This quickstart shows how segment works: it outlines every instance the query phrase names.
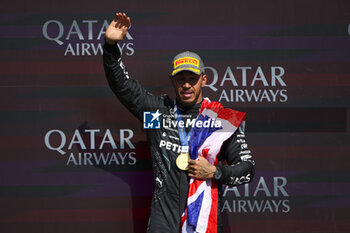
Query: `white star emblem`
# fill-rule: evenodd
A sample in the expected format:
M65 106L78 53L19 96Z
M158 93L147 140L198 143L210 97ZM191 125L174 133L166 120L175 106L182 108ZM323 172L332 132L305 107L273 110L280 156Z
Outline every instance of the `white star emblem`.
M156 112L151 114L153 117L151 121L152 123L155 119L159 120L159 116L161 116L161 113L159 113L159 108Z

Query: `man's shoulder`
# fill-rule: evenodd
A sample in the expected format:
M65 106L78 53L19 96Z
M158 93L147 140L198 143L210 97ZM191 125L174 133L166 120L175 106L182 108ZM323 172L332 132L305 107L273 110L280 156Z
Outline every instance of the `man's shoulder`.
M206 108L211 109L215 111L218 115L219 118L223 118L229 121L234 125L237 127L243 121L245 121L246 117L246 113L241 111L235 110L237 109L232 109L231 107L227 107L225 106L221 103L217 101L211 101L209 98L205 97L203 101L205 109Z
M162 112L163 110L161 109L166 109L171 108L174 106L174 102L173 101L167 94L163 94L157 95L149 94L153 96L154 97L147 100L146 99L145 106L145 110L160 109Z

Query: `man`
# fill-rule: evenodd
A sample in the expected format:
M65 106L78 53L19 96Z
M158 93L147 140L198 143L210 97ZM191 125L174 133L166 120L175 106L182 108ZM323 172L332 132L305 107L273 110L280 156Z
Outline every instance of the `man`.
M202 88L206 85L207 77L204 73L204 65L201 59L197 54L188 51L179 54L174 58L170 80L176 94L176 101L171 100L167 95L155 96L145 90L136 80L129 77L124 65L121 60L121 55L116 43L124 38L131 24L130 19L123 13L117 13L106 32L103 58L105 71L110 87L122 104L130 110L132 114L142 121L145 112L153 112L152 122L162 115L168 118L164 121L169 123L157 129L147 130L147 137L151 153L152 164L154 177L155 189L152 201L147 232L190 232L201 231L200 221L197 215L206 214L197 212L192 213L189 187L197 182L198 186L206 182L206 187L215 192L209 191L209 201L216 206L208 211L215 214L215 220L208 215L206 220L204 232L223 232L220 214L220 201L214 202L217 193L221 191L221 184L232 185L244 184L251 181L254 175L254 162L245 140L244 131L244 118L246 114L222 108L221 104L202 98ZM217 118L222 115L221 121L233 129L229 132L224 132L225 126L212 126L205 131L196 127L182 126L172 123L181 121L206 119L214 111ZM201 149L206 140L211 137L211 146ZM199 210L203 212L204 207L202 205ZM212 225L209 231L208 222ZM197 228L190 224L198 224ZM197 219L192 223L196 214ZM191 211L192 216L188 217ZM193 157L194 153L197 157Z

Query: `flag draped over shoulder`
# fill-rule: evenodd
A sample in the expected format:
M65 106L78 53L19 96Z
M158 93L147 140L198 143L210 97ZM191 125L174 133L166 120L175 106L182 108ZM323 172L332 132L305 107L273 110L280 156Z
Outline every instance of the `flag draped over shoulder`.
M199 115L196 121L208 122L209 121L214 123L204 128L202 124L195 124L189 143L190 147L190 153L191 159L198 159L198 156L202 156L206 158L210 164L217 165L217 156L219 153L222 145L237 129L241 124L244 128L246 115L245 113L225 108L219 103L205 98L202 103ZM217 216L218 194L216 181L211 179L205 180L199 180L191 178L190 181L188 197L187 202L187 206L181 218L181 233L192 233L196 232L203 233L213 233L217 232Z

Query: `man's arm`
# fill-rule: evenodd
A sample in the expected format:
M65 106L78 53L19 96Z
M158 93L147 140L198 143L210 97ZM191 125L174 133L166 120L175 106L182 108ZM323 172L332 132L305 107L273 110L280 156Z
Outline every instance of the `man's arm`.
M224 184L232 186L251 182L254 176L255 172L255 164L250 151L247 144L244 132L242 128L240 128L226 141L223 143L220 154L218 159L220 160L219 164L215 166L210 164L204 157L199 157L198 160L189 160L189 176L198 179L214 179ZM227 165L223 164L225 159L227 161Z
M120 51L117 45L118 41L123 40L127 33L127 31L131 24L130 18L123 13L117 13L114 20L110 24L105 34L105 43L103 49L103 55L104 69L110 87L120 101L125 106L140 120L142 119L142 115L143 109L147 101L149 102L156 98L143 88L137 80L130 78L122 61Z
M223 144L220 155L220 162L216 167L216 171L213 178L217 180L226 185L235 186L251 182L253 179L255 172L255 163L252 157L251 151L249 150L248 146L243 129L239 129ZM227 164L225 165L222 159L226 160Z

